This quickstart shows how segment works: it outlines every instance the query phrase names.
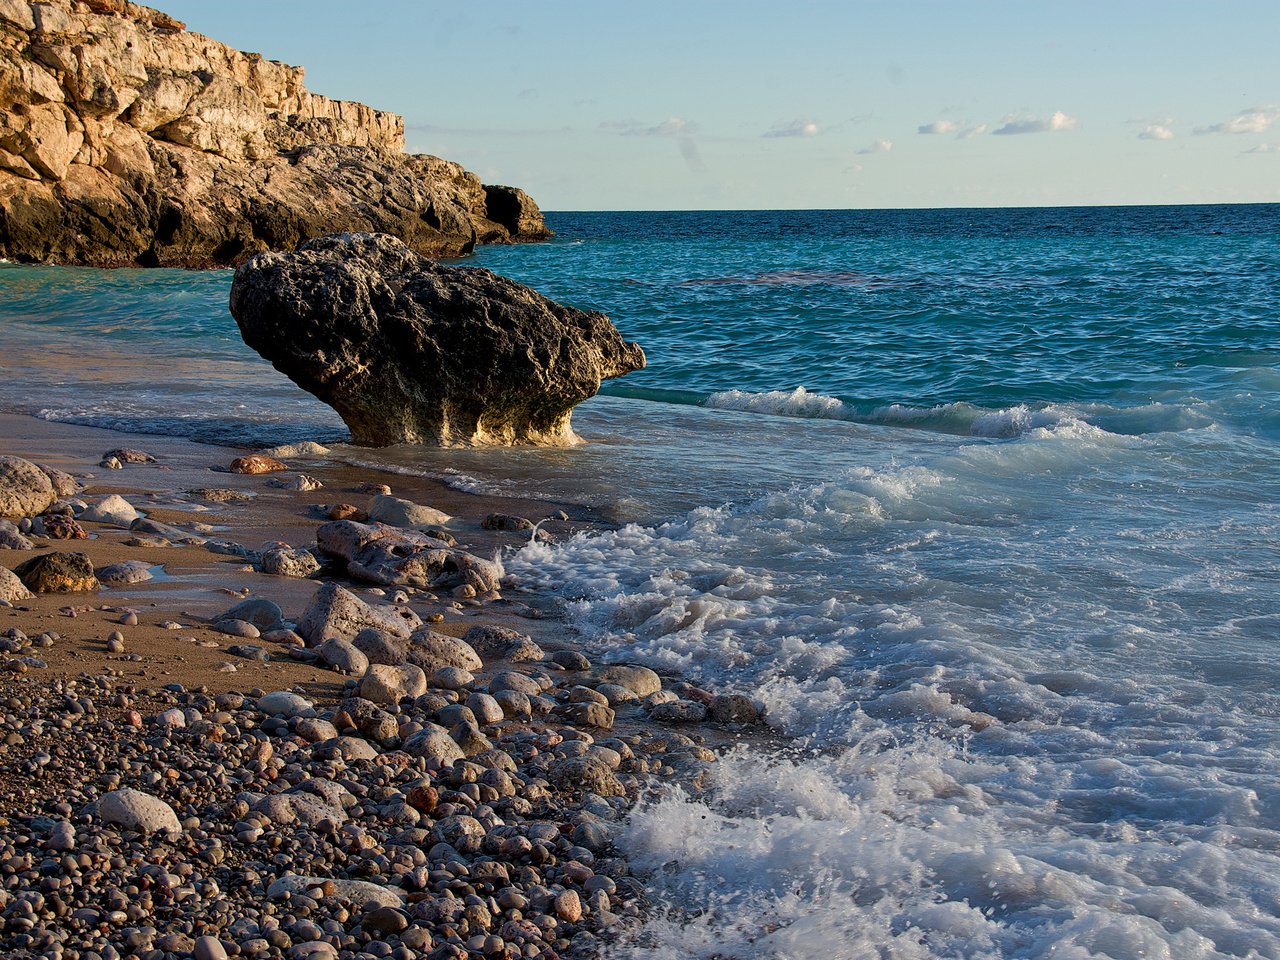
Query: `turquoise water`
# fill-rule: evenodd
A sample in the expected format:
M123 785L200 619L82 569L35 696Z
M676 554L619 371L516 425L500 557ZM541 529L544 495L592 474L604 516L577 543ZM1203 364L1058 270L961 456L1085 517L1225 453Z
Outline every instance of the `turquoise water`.
M636 862L653 867L656 903L698 905L698 915L659 912L640 943L619 945L616 954L667 957L1280 957L1280 391L1280 206L1060 210L552 215L558 239L546 245L485 249L473 260L580 307L602 309L649 353L649 368L613 384L574 415L583 446L555 451L335 450L345 459L441 476L459 487L582 499L613 512L618 531L509 555L509 572L562 595L570 620L600 656L635 660L758 697L795 750L741 749L720 765L720 792L711 802L673 793L637 814L624 844ZM43 417L236 442L341 438L341 422L244 348L224 307L230 273L104 272L0 266L1 407Z

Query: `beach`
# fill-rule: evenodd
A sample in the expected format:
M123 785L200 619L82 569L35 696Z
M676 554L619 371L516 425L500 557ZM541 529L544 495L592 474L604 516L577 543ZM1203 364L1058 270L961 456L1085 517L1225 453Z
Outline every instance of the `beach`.
M329 956L330 944L380 957L411 945L423 955L587 955L636 926L641 888L609 846L624 811L648 788L649 774L703 778L712 754L684 735L638 720L636 694L616 688L617 724L595 677L548 597L518 589L487 601L415 590L398 598L442 637L461 638L477 628L497 628L509 652L487 647L482 669L442 666L415 699L351 700L367 687L335 671L289 629L286 639L233 636L215 622L224 611L253 600L274 601L295 624L321 586L320 580L263 574L249 558L262 543L310 544L331 503L370 499L359 487L389 478L309 455L291 464L323 486L301 493L268 485L274 477L226 472L238 450L0 415L0 449L78 477L84 504L120 495L151 519L210 543L165 542L112 524L85 522L86 540L36 540L32 550L5 550L5 566L57 550L83 552L98 569L141 560L154 578L91 592L50 593L19 599L0 610L10 653L3 661L6 745L0 763L12 877L21 878L20 859L89 851L89 862L64 866L36 901L9 885L2 938L7 956L183 955ZM396 493L450 514L449 528L467 548L490 554L532 534L483 529L485 516L531 515L552 538L603 527L581 506L464 494L423 478L396 477ZM118 830L100 808L102 797L121 788L139 789L181 813L178 831L124 822L125 857L97 869L92 853ZM430 717L446 723L465 748L443 755L410 746ZM154 459L107 470L99 465L106 453L123 448ZM344 581L373 604L385 604L396 591ZM280 876L319 877L285 894L272 887ZM134 871L176 872L173 889ZM462 851L479 855L487 870L467 870ZM525 690L499 704L484 691ZM288 807L298 793L325 806Z

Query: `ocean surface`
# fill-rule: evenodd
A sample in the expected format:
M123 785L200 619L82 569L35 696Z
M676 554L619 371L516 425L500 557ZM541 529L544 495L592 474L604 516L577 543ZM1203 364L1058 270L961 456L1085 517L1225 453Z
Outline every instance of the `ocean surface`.
M351 461L442 476L455 487L580 500L606 509L619 529L508 555L510 574L563 596L567 618L599 656L641 662L763 701L778 737L749 739L720 763L714 799L687 797L679 784L635 814L623 843L635 863L652 870L656 914L639 942L614 946L614 955L665 958L1280 958L1280 205L1195 207L845 212L550 214L554 242L483 250L469 262L512 276L567 304L604 311L648 352L649 368L613 383L574 415L583 445L563 450L334 450ZM244 347L225 308L231 274L0 266L0 409L58 420L248 444L343 437L341 421Z

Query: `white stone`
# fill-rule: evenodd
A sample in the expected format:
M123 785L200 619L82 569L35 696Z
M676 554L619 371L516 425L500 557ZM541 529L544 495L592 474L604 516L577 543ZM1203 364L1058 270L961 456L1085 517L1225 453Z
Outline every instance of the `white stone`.
M257 708L270 716L281 716L287 718L295 717L313 709L314 704L305 698L290 691L276 691L267 694L257 701Z
M161 799L131 788L123 788L103 795L98 802L98 814L106 822L149 833L163 831L173 833L182 833L181 825L171 806Z
M378 495L371 500L368 511L370 519L399 527L438 526L448 523L451 517L439 510L389 495Z
M81 514L80 520L106 524L127 529L133 522L143 515L124 498L114 494L105 497L96 504L92 505Z
M271 899L280 899L286 894L299 894L316 898L321 897L318 888L327 882L333 885L336 897L349 900L358 907L364 908L370 905L396 907L403 905L402 897L395 889L381 886L367 881L340 879L329 880L292 874L278 878L268 887L267 896Z

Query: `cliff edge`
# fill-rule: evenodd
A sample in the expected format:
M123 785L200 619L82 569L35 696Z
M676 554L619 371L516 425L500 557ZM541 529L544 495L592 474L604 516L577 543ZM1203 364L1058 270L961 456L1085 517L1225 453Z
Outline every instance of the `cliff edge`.
M550 234L534 201L518 188L486 185L459 165L434 156L405 154L403 118L353 102L331 100L305 90L302 69L236 50L194 32L164 13L123 0L0 0L0 257L21 261L99 265L206 266L237 263L262 250L291 250L309 238L337 231L389 232L422 256L457 256L479 244L545 239Z

